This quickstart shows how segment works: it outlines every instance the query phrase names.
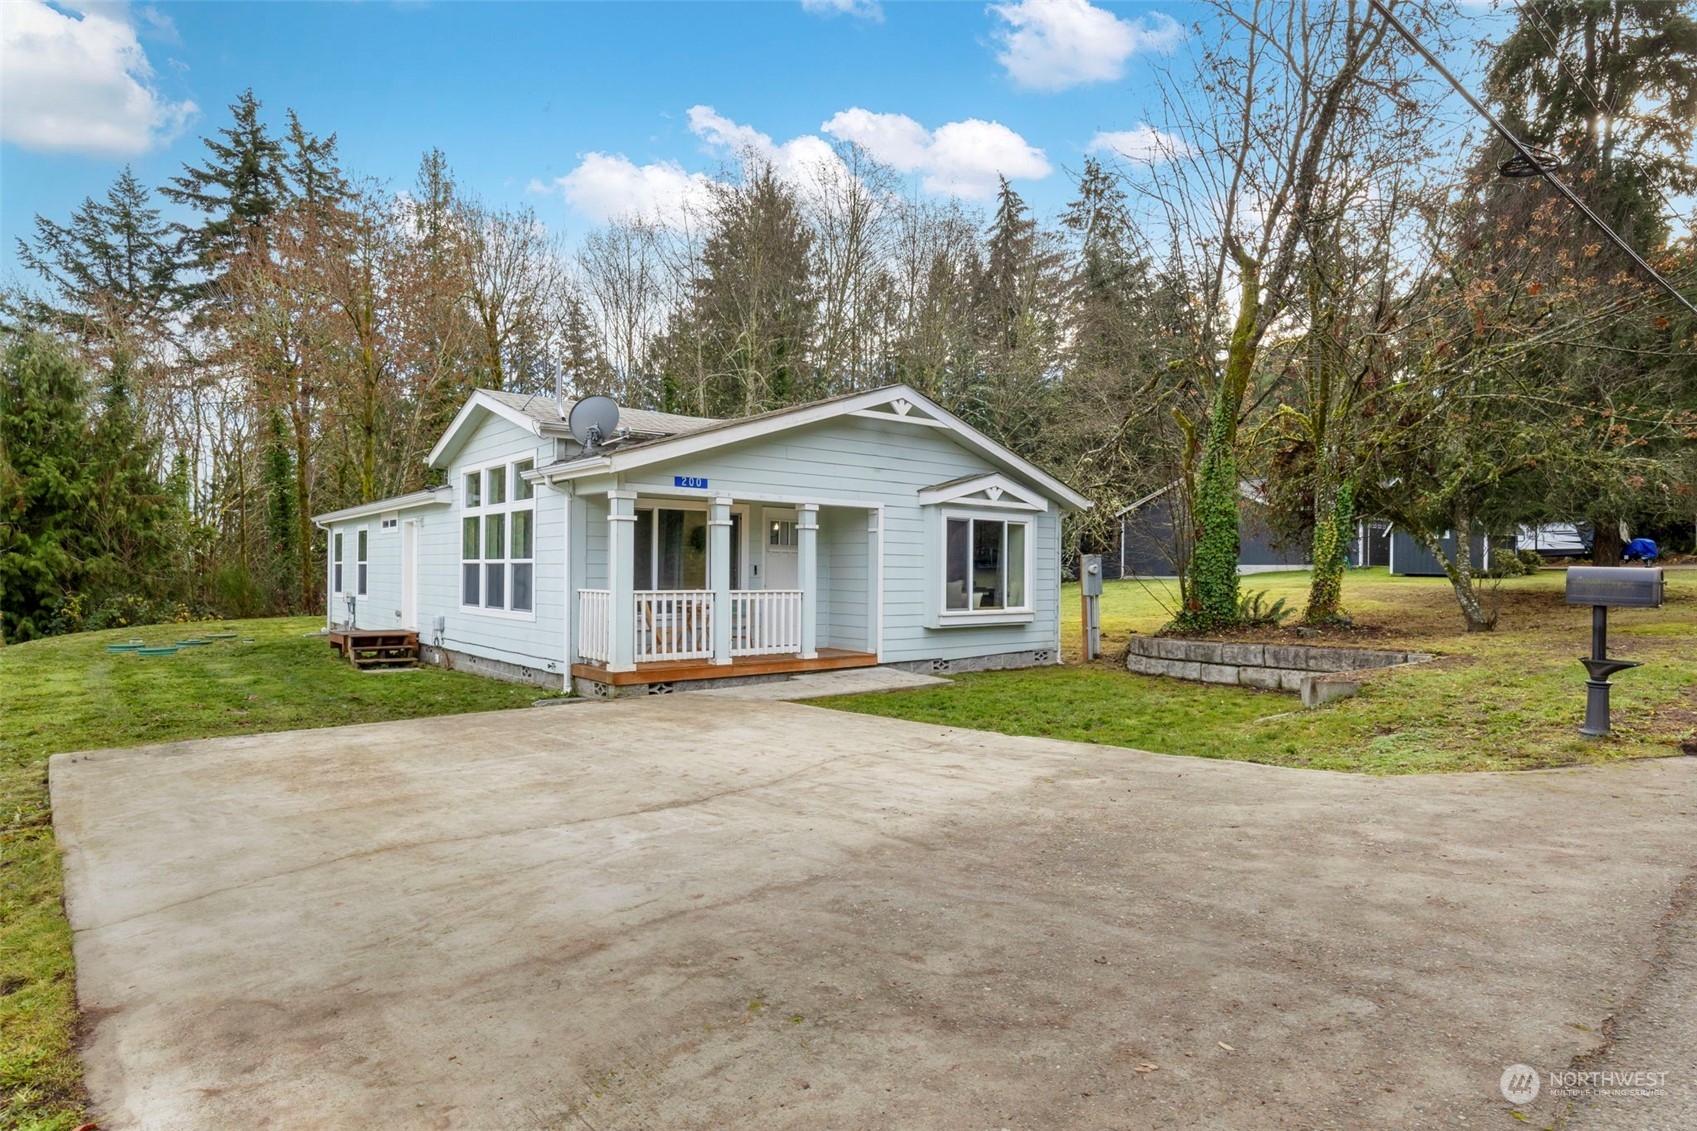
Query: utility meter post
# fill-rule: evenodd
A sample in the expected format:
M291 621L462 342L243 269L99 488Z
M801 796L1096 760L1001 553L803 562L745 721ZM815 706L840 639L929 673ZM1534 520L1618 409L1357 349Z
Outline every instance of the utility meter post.
M1098 554L1083 554L1080 560L1080 576L1084 649L1086 662L1099 658L1101 651L1099 601L1102 589L1102 556Z

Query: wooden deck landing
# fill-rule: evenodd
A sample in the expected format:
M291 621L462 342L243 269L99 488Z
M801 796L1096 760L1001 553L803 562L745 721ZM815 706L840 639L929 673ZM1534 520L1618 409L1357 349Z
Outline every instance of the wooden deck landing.
M329 645L343 654L355 666L362 669L408 667L416 665L418 652L418 638L416 632L405 630L366 630L337 627L328 632Z
M600 666L588 664L573 664L572 676L618 687L634 685L728 678L757 675L787 674L878 666L876 654L839 649L821 648L817 658L805 659L792 655L734 657L730 665L717 665L705 660L668 661L638 664L635 671L611 672Z

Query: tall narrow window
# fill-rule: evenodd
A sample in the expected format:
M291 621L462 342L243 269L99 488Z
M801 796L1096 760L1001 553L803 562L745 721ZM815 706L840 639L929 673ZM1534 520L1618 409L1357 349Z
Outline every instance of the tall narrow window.
M333 535L333 592L340 595L343 591L343 533L339 531Z
M513 466L513 484L512 497L515 502L532 499L534 495L534 485L524 478L525 473L532 471L534 467L534 460L517 461Z
M357 595L363 596L367 595L368 579L368 548L369 532L368 528L361 527L357 533Z
M514 510L511 514L510 548L511 560L511 581L510 608L516 611L533 611L533 593L534 513L529 510Z
M479 506L481 502L481 473L473 472L464 475L464 506L468 508L474 508Z
M506 513L493 513L484 516L484 607L499 609L505 607L505 589L506 567L505 559Z
M465 517L462 521L462 604L470 606L481 605L481 584L480 519L476 517Z

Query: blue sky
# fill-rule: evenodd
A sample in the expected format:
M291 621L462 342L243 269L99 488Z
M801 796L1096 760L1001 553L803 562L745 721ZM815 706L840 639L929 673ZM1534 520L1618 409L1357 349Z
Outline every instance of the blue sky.
M409 183L424 149L441 147L464 186L494 205L527 203L569 240L631 202L661 213L691 191L692 178L721 169L736 145L752 141L782 161L806 161L831 139L856 139L907 173L916 192L976 199L1005 171L1038 210L1052 216L1069 196L1069 177L1093 146L1142 146L1153 100L1152 67L1182 64L1184 26L1196 13L1184 5L1045 0L1004 3L869 3L865 0L740 3L161 3L150 5L9 0L0 9L5 54L0 60L0 222L6 241L0 272L15 272L14 242L38 212L61 221L84 196L101 194L126 162L151 186L201 157L200 136L228 122L227 104L251 85L273 124L292 106L315 133L338 133L346 167L401 187Z

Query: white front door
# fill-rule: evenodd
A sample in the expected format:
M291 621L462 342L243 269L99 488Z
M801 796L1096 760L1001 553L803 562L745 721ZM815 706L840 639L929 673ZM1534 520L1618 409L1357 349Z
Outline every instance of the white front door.
M798 587L798 544L796 513L767 509L765 513L764 550L765 573L761 588L772 590L794 589Z
M401 595L402 627L417 630L418 521L407 520L402 523L401 568Z

